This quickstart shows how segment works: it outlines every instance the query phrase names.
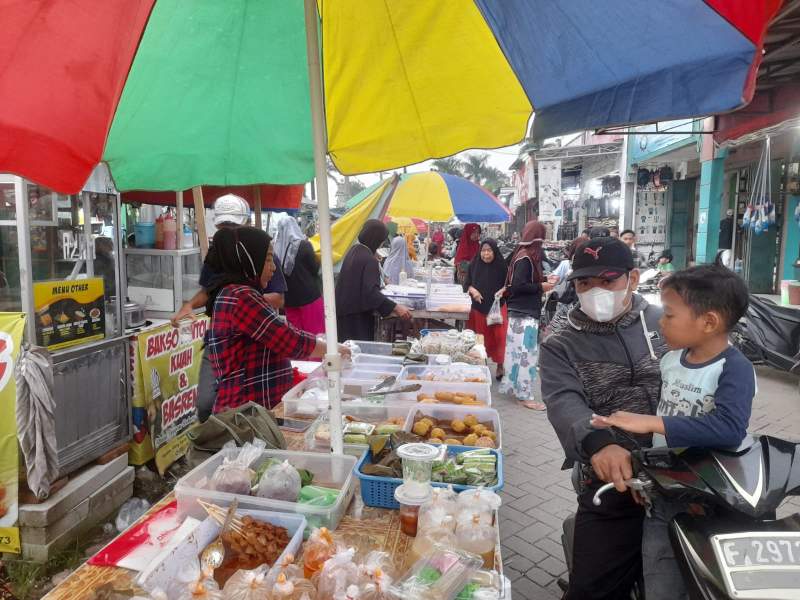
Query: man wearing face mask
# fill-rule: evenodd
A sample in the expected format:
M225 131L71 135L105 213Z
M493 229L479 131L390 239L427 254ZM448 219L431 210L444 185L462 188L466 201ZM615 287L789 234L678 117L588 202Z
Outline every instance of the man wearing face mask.
M568 312L555 318L539 352L542 392L548 416L566 453L565 469L574 464L578 482L578 501L573 548L573 567L566 599L628 599L631 587L641 574L641 552L643 509L635 501L623 482L633 476L629 452L634 443L626 439L616 439L610 430L594 430L589 422L593 414L607 415L619 410L655 415L661 385L659 358L667 350L657 324L662 311L635 293L640 278L631 251L619 238L604 237L589 240L576 249L569 278L575 285L579 302ZM594 492L605 482L614 482L617 491L605 494L599 507L591 503ZM649 446L650 440L642 437L638 442Z

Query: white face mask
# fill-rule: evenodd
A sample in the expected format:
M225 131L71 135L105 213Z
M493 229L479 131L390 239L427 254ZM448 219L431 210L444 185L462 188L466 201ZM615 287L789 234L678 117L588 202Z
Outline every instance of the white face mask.
M619 290L608 290L598 287L593 288L587 292L577 294L580 301L580 308L588 317L597 322L608 322L614 320L624 312L627 307L626 298L630 284L630 278L625 289Z

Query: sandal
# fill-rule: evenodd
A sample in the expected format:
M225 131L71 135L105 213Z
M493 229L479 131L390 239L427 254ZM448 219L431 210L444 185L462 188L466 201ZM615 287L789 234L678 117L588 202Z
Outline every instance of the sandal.
M519 404L523 407L531 410L540 411L546 411L546 405L540 402L534 401L520 401Z
M496 370L496 376L495 376L497 381L501 381L504 376L504 371L501 365Z

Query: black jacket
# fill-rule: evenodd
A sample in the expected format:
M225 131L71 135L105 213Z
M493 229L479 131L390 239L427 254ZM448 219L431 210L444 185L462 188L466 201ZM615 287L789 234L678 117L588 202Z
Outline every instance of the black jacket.
M508 289L507 305L510 316L519 315L534 317L538 318L541 314L542 298L543 289L540 282L533 282L533 266L529 259L515 261L511 284Z
M540 348L539 361L543 399L548 408L547 413L564 449L568 464L589 461L590 457L604 446L618 442L608 430L594 430L589 422L593 413L606 416L618 410L654 415L660 396L661 381L659 360L667 350L658 323L662 309L650 305L640 295L634 295L633 307L615 323L599 323L591 320L577 306L555 318ZM650 436L642 436L639 442L649 446ZM630 448L632 444L620 443Z

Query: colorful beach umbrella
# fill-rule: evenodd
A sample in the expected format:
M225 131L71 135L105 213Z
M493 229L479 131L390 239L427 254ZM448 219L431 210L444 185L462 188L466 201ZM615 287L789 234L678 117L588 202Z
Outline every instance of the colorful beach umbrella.
M751 99L765 28L781 0L677 0L655 3L649 0L451 0L440 2L318 0L328 151L340 172L350 174L386 170L474 147L499 147L522 140L532 111L537 111L532 133L538 138L575 130L710 114L735 109ZM107 161L118 189L181 190L197 185L289 184L309 181L314 173L303 2L299 0L75 0L0 0L3 28L0 38L0 172L17 173L62 193L78 192L98 161Z
M428 229L427 223L423 220L418 218L402 217L394 217L386 215L383 219L385 223L395 223L397 226L397 231L402 234L409 234L426 233Z

